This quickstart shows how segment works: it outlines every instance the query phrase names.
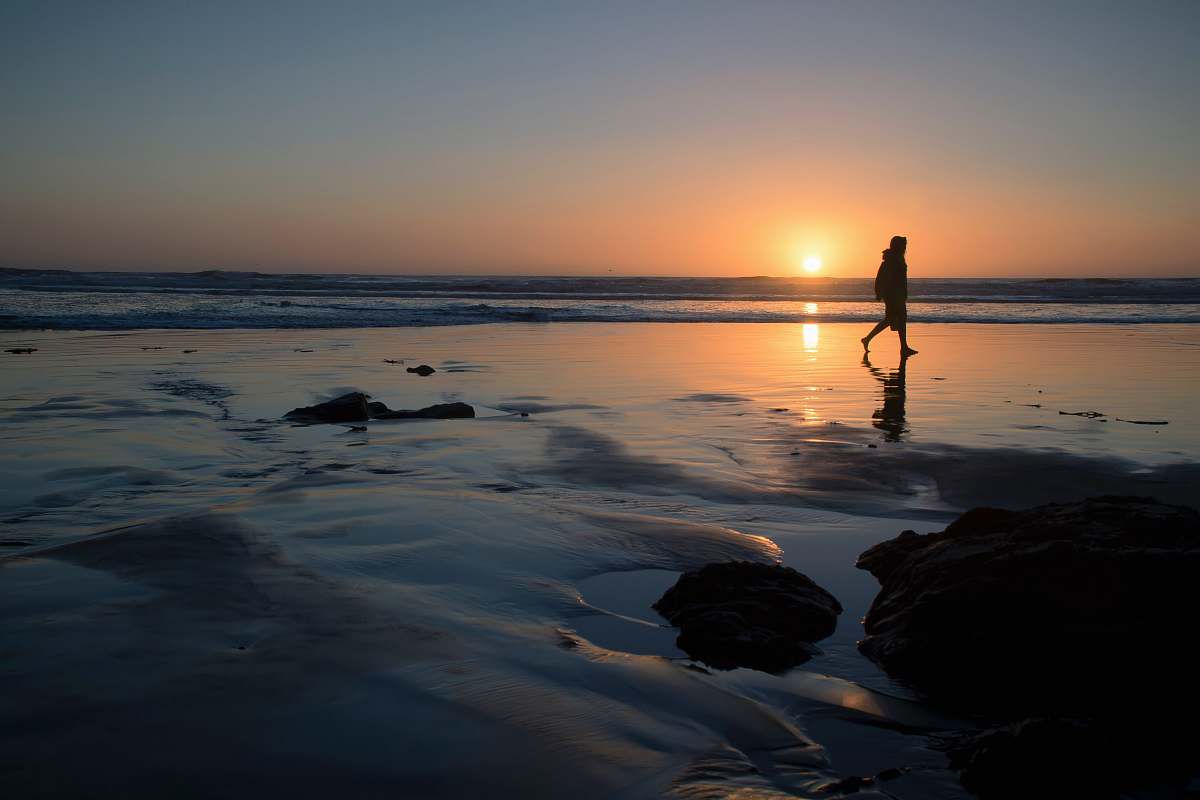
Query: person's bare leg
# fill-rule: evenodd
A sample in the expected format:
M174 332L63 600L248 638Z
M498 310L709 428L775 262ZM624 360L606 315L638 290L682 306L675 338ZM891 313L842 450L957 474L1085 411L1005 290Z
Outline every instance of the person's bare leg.
M868 335L860 340L864 347L864 352L869 352L869 345L871 340L888 326L887 320L885 319L877 324Z
M899 326L898 333L900 341L902 359L916 354L919 352L908 346L906 332L906 324Z

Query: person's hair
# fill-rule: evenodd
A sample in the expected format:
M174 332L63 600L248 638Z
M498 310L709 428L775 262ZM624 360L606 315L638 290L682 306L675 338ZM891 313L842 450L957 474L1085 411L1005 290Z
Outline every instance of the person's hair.
M906 248L907 240L905 236L896 235L891 238L889 248L893 250L897 250Z

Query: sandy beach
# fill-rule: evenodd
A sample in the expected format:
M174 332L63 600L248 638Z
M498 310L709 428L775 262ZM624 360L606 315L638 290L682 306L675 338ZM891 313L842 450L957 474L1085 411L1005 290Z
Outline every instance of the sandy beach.
M3 488L0 735L4 782L24 796L244 796L265 791L300 796L728 797L816 796L843 778L901 772L860 797L967 797L929 735L963 724L919 700L855 650L877 583L853 564L859 552L906 529L937 530L964 509L983 504L1014 508L1103 494L1152 495L1165 502L1195 502L1200 429L1193 410L1200 337L1191 325L916 325L911 336L921 352L900 372L893 341L882 337L864 362L857 324L605 324L581 323L323 331L3 332L4 357L0 401ZM812 577L846 608L820 655L787 674L696 669L651 605L682 571L730 559L785 563ZM400 409L461 400L475 407L476 419L299 426L280 420L285 411L355 390ZM426 378L405 371L422 363L437 370Z

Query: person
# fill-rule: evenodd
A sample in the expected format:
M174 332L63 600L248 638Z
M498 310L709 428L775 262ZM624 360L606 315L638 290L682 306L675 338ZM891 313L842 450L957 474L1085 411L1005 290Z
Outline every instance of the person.
M902 360L919 352L908 346L906 333L907 313L906 307L907 297L907 266L904 258L908 240L903 236L892 236L889 248L883 251L883 256L875 282L876 299L885 302L885 318L875 326L867 336L861 339L865 352L869 352L871 340L889 326L899 334Z

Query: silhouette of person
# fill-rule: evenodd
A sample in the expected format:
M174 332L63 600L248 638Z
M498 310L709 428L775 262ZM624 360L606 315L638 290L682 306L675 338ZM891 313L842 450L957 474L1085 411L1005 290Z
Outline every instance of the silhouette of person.
M890 241L890 247L882 252L883 257L875 282L876 299L885 302L885 318L875 326L867 336L861 339L865 352L869 352L871 340L889 326L899 334L902 359L917 354L916 350L909 347L906 334L907 312L907 267L904 256L907 244L906 236L893 236Z
M872 425L883 432L883 440L889 442L900 442L909 430L906 425L905 412L906 390L906 358L902 357L898 369L889 373L872 365L865 353L862 362L868 370L882 385L882 404L872 415Z

